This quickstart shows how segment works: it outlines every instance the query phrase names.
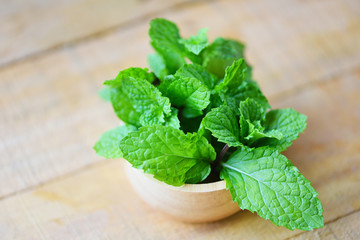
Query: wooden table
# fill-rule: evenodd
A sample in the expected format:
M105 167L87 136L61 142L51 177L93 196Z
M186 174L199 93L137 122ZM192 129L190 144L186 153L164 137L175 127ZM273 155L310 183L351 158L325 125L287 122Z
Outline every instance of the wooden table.
M275 1L246 0L238 1L123 0L119 1L81 0L55 1L27 0L1 0L0 17L0 239L172 239L360 239L360 4L359 0ZM146 55L152 52L147 34L149 20L155 17L165 17L177 22L184 36L194 35L199 28L208 27L210 39L221 36L239 39L247 44L246 54L255 68L255 76L273 107L292 107L308 116L308 129L285 154L316 187L324 207L325 227L311 232L293 231L278 227L245 210L223 221L206 224L188 224L174 221L145 205L135 194L124 175L122 160L106 160L95 155L92 147L101 133L119 124L110 105L99 99L97 94L104 80L114 77L118 71L131 66L146 67Z

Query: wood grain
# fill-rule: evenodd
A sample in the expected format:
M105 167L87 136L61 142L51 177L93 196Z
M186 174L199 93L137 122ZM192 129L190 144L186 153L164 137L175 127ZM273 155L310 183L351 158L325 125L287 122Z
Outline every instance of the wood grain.
M158 0L123 0L119 1L113 0L108 1L94 0L66 0L60 1L52 0L48 1L34 0L10 0L12 1L1 0L0 19L1 23L0 32L0 66L39 52L81 39L96 34L103 34L112 29L136 21L140 18L156 13L180 3L189 1L175 0L170 1Z
M118 124L110 106L99 100L96 93L101 87L102 81L114 77L119 70L132 66L146 66L146 54L151 52L147 35L149 17L145 17L142 21L130 27L121 28L113 33L88 40L77 45L71 45L43 55L11 65L0 70L0 135L0 198L48 181L103 159L96 157L91 149L100 134ZM247 54L255 68L255 75L271 103L290 96L300 89L309 87L316 82L326 81L353 69L360 65L360 49L359 45L360 25L359 2L354 0L341 1L335 0L310 2L270 1L229 1L200 2L189 7L177 8L156 16L168 17L178 23L184 35L194 34L197 29L207 26L211 28L209 34L212 39L217 35L245 40L248 46Z
M199 1L186 5L182 0L113 1L83 0L68 1L1 1L0 15L0 175L0 238L5 239L230 239L287 239L359 239L360 179L360 1L354 0L287 1L283 0ZM194 34L199 28L208 27L210 39L220 36L240 39L247 44L246 54L255 68L255 76L274 108L292 107L308 116L308 129L285 154L314 185L324 206L325 228L307 233L279 228L255 215L244 211L224 220L208 224L188 224L175 221L150 208L137 197L125 176L122 160L105 160L95 155L91 148L101 133L119 124L109 104L102 102L97 95L103 80L114 77L118 71L131 66L146 67L146 55L151 52L147 35L148 21L154 17L165 17L177 22L184 36Z
M265 239L283 239L297 235L301 231L291 231L284 228L279 228L250 212L244 211L222 221L208 224L188 224L175 221L150 208L138 198L125 177L121 160L112 160L97 163L77 173L46 184L33 190L0 200L0 235L5 239L70 239L75 236L81 239L227 239ZM311 180L313 185L317 190L324 207L325 222L330 222L360 209L360 170L359 157L360 139L359 135L360 107L359 83L360 69L344 75L302 90L285 100L275 102L275 106L291 106L308 115L309 121L307 131L286 154L307 178ZM336 231L339 236L350 236L348 232L342 232L340 224ZM356 223L345 229L354 229L353 237L357 234ZM309 232L309 238L317 236ZM335 232L335 224L330 228Z
M311 232L305 233L293 238L288 239L291 240L337 240L341 239L352 240L356 240L360 239L360 235L359 231L360 227L360 213L358 210L357 212L328 224L324 228Z

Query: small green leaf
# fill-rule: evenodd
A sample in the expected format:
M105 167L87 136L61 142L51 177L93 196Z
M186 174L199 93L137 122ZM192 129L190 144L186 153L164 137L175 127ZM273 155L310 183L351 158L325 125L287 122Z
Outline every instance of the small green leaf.
M237 116L239 113L238 108L240 102L245 100L248 98L255 100L261 105L264 110L265 110L271 107L270 106L266 98L258 87L257 84L251 81L243 81L241 85L235 88L231 88L226 90L226 92L222 94L223 101L237 113Z
M209 45L208 40L207 34L208 28L204 28L199 30L197 36L190 36L190 38L188 39L181 39L180 41L185 47L188 51L196 55L199 55L200 52Z
M202 122L205 128L211 131L214 137L218 138L218 141L228 144L230 146L242 146L239 140L240 136L239 124L237 120L236 116L230 108L225 105L220 106L222 107L212 109L204 118Z
M304 115L299 113L293 109L290 108L286 109L281 109L273 110L269 111L266 115L266 119L264 125L265 129L265 133L275 130L279 131L283 136L280 140L274 139L264 139L260 141L255 143L257 147L258 146L263 146L267 145L276 149L280 151L284 151L288 147L292 145L292 141L298 138L299 134L305 130L307 117Z
M240 135L243 142L249 146L253 146L256 141L263 138L275 138L279 141L282 137L282 133L274 129L270 131L263 131L266 129L262 125L265 120L265 111L261 105L256 101L249 98L244 101L240 102L239 110L240 114L240 124L241 130Z
M166 69L166 64L162 56L156 53L154 53L148 55L148 63L150 67L150 68L159 79L162 80L169 74L167 68Z
M197 79L211 90L212 89L213 89L218 80L216 76L207 72L205 68L200 65L196 64L186 64L176 71L175 76L183 78L193 78Z
M233 40L225 39L220 37L215 39L213 43L203 51L203 65L210 73L214 74L220 78L224 77L226 67L230 66L235 60L239 59L244 57L244 45L241 43Z
M175 73L178 68L185 64L184 56L185 54L185 50L184 46L180 42L180 37L179 30L176 25L176 24L170 21L160 18L156 18L158 19L153 19L150 23L149 35L151 39L151 44L156 51L162 56L165 61L169 74Z
M138 127L148 125L161 124L165 123L165 118L170 115L171 115L170 102L168 98L162 96L159 90L154 86L148 82L143 80L139 80L130 77L122 79L122 81L108 82L106 83L112 87L111 101L116 114L123 121L127 123Z
M179 129L180 127L180 122L178 118L178 110L175 108L171 107L171 115L165 118L165 122L164 126L169 126L175 128L175 129Z
M147 72L148 70L146 67L145 69L134 67L133 67L120 71L116 78L112 80L108 80L104 82L104 84L111 87L115 87L120 86L123 80L124 79L133 78L139 80L145 80L151 83L155 80L155 76L151 73Z
M243 118L241 115L240 125L243 129L247 129L248 132L244 135L240 136L245 140L245 143L249 146L254 146L256 141L266 141L264 138L268 139L268 141L272 139L281 140L283 137L282 133L278 130L264 131L264 127L260 126L260 121L256 121L252 123L248 120L246 120L246 122L247 126L245 126L243 122Z
M193 118L202 115L202 111L209 105L210 101L210 90L197 79L193 78L183 77L173 77L171 78L166 78L164 82L159 86L159 88L165 96L169 97L171 103L177 107L184 107L182 114L188 118Z
M198 135L189 133L186 135L180 130L170 127L158 126L141 127L139 131L130 133L120 141L120 148L124 155L124 158L128 160L135 168L142 169L147 173L153 174L156 179L163 181L168 184L176 186L180 186L189 181L193 183L202 179L206 178L210 164L216 157L215 151L205 138Z
M234 201L236 201L241 209L247 209L252 212L256 211L259 216L270 220L278 226L284 226L290 229L310 230L324 226L324 219L322 215L323 211L320 201L317 197L318 193L313 188L310 184L310 181L304 178L285 156L279 154L276 150L266 147L254 149L244 149L234 152L226 163L222 163L221 178L225 180L227 188L230 192Z
M247 65L244 60L245 59L240 59L235 61L234 61L231 66L228 66L225 71L225 74L224 79L221 83L217 85L215 89L219 91L225 88L227 89L231 89L238 88L242 83L245 80L247 72Z
M94 149L98 155L102 156L109 159L110 158L114 159L121 158L123 155L119 147L120 140L124 138L129 133L137 130L137 128L133 126L129 125L124 125L108 131L102 134L100 138L97 142L94 147Z
M241 115L246 119L247 119L251 122L259 121L262 122L265 120L265 110L258 102L253 99L248 98L244 101L241 101L239 107L240 115Z
M102 99L107 102L110 102L111 100L111 89L108 87L103 87L98 93L101 99Z

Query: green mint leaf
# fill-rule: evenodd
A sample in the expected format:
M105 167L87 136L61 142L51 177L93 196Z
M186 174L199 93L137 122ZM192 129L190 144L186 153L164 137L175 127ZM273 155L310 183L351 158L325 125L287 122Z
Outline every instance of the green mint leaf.
M101 99L102 99L107 102L110 102L111 100L111 89L108 87L103 87L98 93Z
M93 147L97 154L103 157L110 159L114 159L121 158L123 155L119 147L119 143L121 139L122 139L129 134L128 133L132 132L137 130L137 128L133 126L129 125L124 125L108 131L102 134L100 138L97 142L94 147Z
M168 184L176 186L180 186L189 181L193 183L197 180L206 178L204 172L208 172L209 165L216 158L216 154L213 148L204 137L194 134L189 133L186 135L180 130L170 127L158 126L141 127L138 132L132 132L120 141L120 148L123 153L125 158L136 168L143 169L145 173L153 174L156 179L163 181Z
M193 78L197 79L211 90L212 89L213 89L218 80L216 76L207 72L205 68L200 65L196 64L186 64L176 71L175 76L185 78Z
M265 129L265 133L272 132L270 131L276 130L281 133L283 137L280 140L276 139L264 139L254 144L258 146L263 146L267 145L276 149L280 151L284 151L288 147L292 145L292 141L298 138L299 134L305 130L307 117L304 115L299 113L293 109L290 108L286 109L281 109L273 110L269 111L266 115L266 119L264 125Z
M107 84L112 88L111 97L111 101L116 114L123 121L127 123L138 127L142 126L158 124L163 124L165 121L165 117L171 115L170 102L168 98L162 96L159 90L149 82L129 77L121 80L123 81L107 82Z
M123 79L130 78L134 78L140 80L145 80L151 83L155 80L155 77L153 73L149 73L147 68L144 69L135 67L133 67L120 71L116 78L112 80L105 81L105 83L104 84L111 87L116 87L120 85L121 85Z
M217 138L221 142L228 144L230 146L242 146L239 140L240 138L239 133L240 135L239 125L236 116L230 108L225 105L223 105L218 108L214 108L208 113L207 113L202 122L205 128L211 131L213 136Z
M225 73L224 79L221 83L217 85L215 89L218 91L224 89L224 88L229 89L231 89L238 88L242 83L245 80L247 72L247 67L248 67L244 60L245 59L241 59L234 61L231 65L226 68Z
M169 97L171 103L177 107L181 107L184 106L183 113L182 111L183 116L189 118L193 118L202 115L202 111L209 105L210 101L210 90L197 79L193 78L183 77L168 77L159 87L159 88L165 96Z
M262 125L265 120L265 109L256 101L249 98L244 101L240 102L239 110L240 114L240 124L241 130L240 135L243 142L249 146L253 146L256 141L263 138L274 138L278 140L282 140L282 133L274 129L270 131L265 131L265 129Z
M243 131L242 133L241 131L241 136L245 143L249 146L252 146L257 144L253 144L260 139L265 142L266 141L279 140L281 140L283 137L282 133L278 130L264 131L264 127L260 126L260 121L251 122L247 119L244 125L243 117L241 115L240 125ZM243 135L245 131L247 131L244 136ZM267 138L267 140L266 139L262 138Z
M202 52L203 58L203 65L209 72L214 74L220 78L224 77L226 67L229 66L236 60L244 57L244 45L241 43L233 40L225 39L220 37L215 39L215 41L208 47Z
M243 81L241 85L235 88L230 88L226 90L226 92L221 95L223 99L223 102L233 109L238 115L239 113L238 108L240 102L245 100L248 98L250 98L257 101L262 107L262 108L266 110L266 109L270 108L270 106L266 98L258 87L257 84L252 81Z
M265 120L265 110L258 102L253 99L248 98L244 101L241 101L239 105L239 107L240 115L247 119L251 122L259 121L262 122Z
M150 67L150 69L154 72L155 76L162 80L169 74L167 68L166 69L166 64L162 56L156 53L154 53L148 55L148 63Z
M199 183L206 179L209 175L211 171L211 167L209 163L204 161L200 161L186 172L185 176L186 180L186 183L193 184Z
M208 28L203 28L205 29L200 29L197 34L197 36L190 36L190 38L188 39L181 39L180 41L185 47L188 51L196 55L199 55L201 51L209 45L208 40L207 34Z
M284 226L292 230L297 229L310 230L324 226L324 220L322 215L323 211L320 201L317 197L317 193L310 184L310 181L306 179L299 173L297 168L293 166L287 158L271 148L263 147L251 150L244 149L234 152L226 163L222 163L221 178L226 181L227 188L230 192L234 201L236 201L241 209L247 209L252 212L256 211L258 215L266 219L269 219L278 226Z
M172 127L176 129L179 129L180 127L180 122L178 118L178 110L175 108L171 107L171 115L165 118L165 121L164 126L168 126Z
M158 19L153 19L150 23L149 35L151 39L151 44L156 51L162 56L165 61L169 74L175 73L178 68L185 64L184 56L185 52L185 48L180 42L180 37L179 30L176 25L172 22L165 19L157 18Z

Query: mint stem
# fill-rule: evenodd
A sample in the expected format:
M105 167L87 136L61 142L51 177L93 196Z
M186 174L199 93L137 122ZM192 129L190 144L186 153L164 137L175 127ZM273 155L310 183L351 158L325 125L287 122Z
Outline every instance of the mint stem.
M225 145L217 157L213 163L213 165L218 165L221 161L228 150L229 148L228 144L225 144Z

